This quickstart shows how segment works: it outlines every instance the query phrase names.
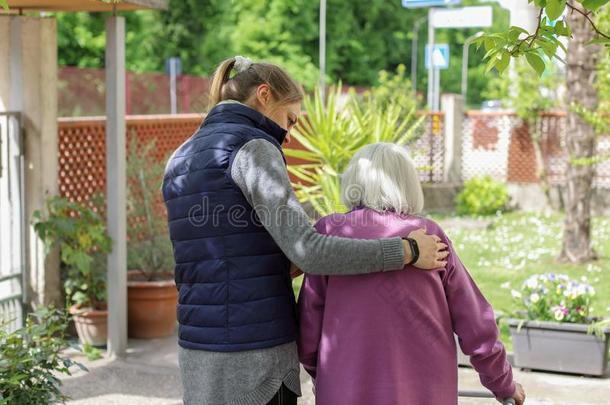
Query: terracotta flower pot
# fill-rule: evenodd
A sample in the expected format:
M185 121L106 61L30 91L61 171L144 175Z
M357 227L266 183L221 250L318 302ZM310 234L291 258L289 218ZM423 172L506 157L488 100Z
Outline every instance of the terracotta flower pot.
M164 274L165 280L157 281L147 281L141 271L133 270L128 272L128 336L134 338L156 338L169 336L174 333L177 323L176 307L177 303L177 289L171 273Z
M70 314L72 315L75 326L81 344L89 344L93 346L105 346L107 342L107 322L108 314L107 310L99 310L88 308L79 308L76 306L72 306L69 310Z

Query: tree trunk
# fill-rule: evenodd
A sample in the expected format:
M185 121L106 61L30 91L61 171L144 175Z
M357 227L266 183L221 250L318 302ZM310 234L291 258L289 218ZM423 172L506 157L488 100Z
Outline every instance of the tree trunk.
M584 165L577 165L573 163L573 159L593 157L595 150L595 130L568 107L573 103L577 103L588 109L593 110L597 107L598 100L595 86L596 78L596 66L600 53L600 47L596 45L585 45L593 38L595 34L587 20L580 14L576 12L568 12L568 21L574 35L568 45L566 77L568 109L566 131L566 142L569 161L566 174L567 198L562 251L559 256L559 260L579 263L595 259L596 255L591 246L591 213L592 183L594 175L594 166L590 164ZM572 2L574 6L582 9L580 3Z

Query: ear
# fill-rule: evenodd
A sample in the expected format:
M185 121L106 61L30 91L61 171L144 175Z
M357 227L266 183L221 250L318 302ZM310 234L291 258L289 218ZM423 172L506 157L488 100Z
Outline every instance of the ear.
M256 100L258 104L264 108L267 108L270 104L272 100L272 97L271 90L268 84L262 84L257 87L256 92Z

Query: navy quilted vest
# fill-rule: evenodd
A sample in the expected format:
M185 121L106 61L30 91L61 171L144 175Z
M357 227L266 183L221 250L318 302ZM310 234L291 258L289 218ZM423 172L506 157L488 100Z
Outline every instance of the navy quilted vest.
M263 138L279 148L287 132L256 110L238 103L224 103L216 106L208 115L196 133L180 146L167 164L162 189L168 215L169 229L175 260L175 278L179 293L177 312L179 324L179 344L185 348L215 351L239 351L276 346L296 339L296 311L289 273L289 261L260 222L252 207L230 177L230 165L237 151L249 140Z

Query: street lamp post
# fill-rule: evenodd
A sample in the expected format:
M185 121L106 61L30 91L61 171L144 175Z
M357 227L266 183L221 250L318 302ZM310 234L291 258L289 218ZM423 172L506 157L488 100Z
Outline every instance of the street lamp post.
M320 95L323 103L325 99L325 81L326 59L326 0L320 0L320 9L319 32L319 52L320 86Z
M467 75L468 71L469 47L472 42L479 37L484 34L481 30L475 34L467 38L464 43L463 50L462 68L461 81L461 93L465 103L467 99L467 93L468 79Z
M427 19L423 17L416 20L414 24L414 29L413 34L411 54L411 76L412 88L415 93L417 89L417 79L418 45L418 35L421 24Z

